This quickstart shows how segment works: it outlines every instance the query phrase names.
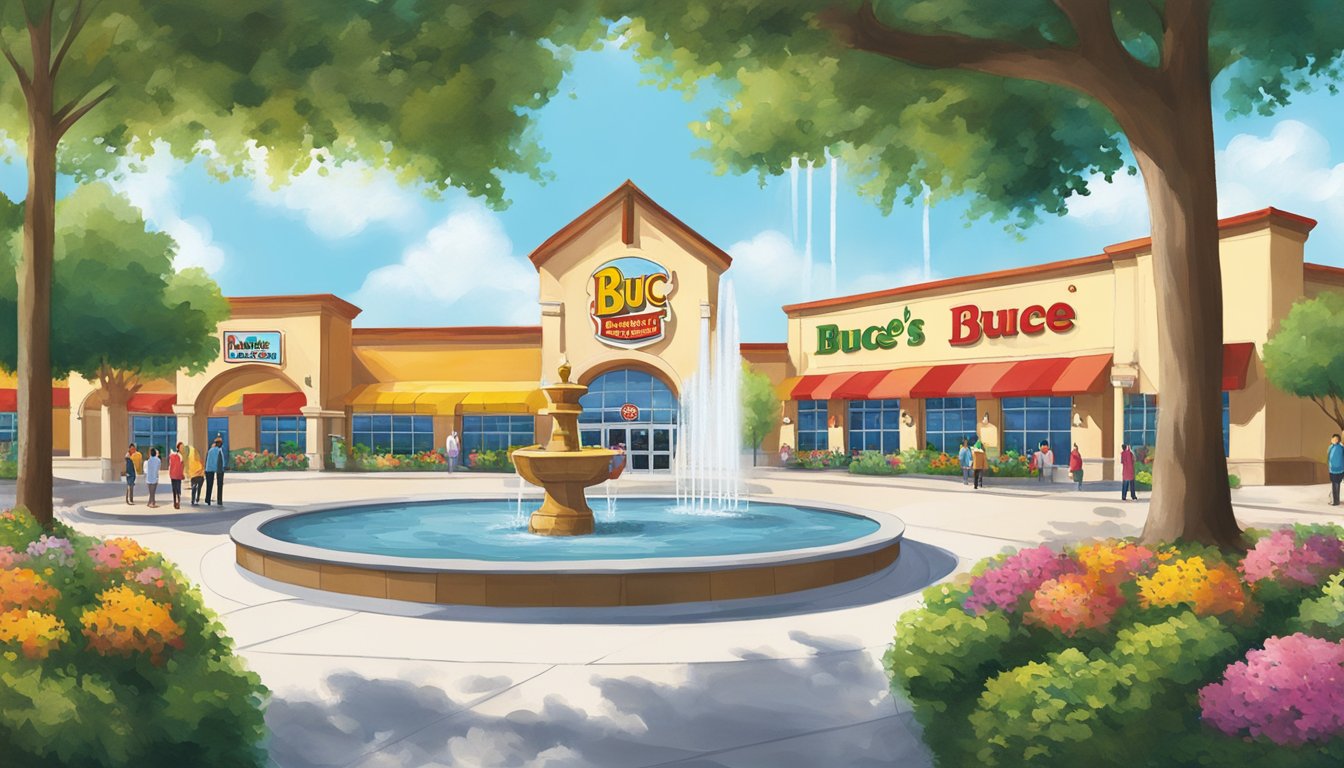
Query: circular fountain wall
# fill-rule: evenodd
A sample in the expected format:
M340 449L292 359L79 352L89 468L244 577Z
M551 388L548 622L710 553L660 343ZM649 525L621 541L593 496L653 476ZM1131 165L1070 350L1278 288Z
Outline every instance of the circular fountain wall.
M598 520L593 535L557 538L528 534L526 518L516 514L516 501L501 499L407 502L260 512L240 520L232 529L239 566L268 578L300 586L346 594L430 603L496 606L594 606L645 605L761 597L813 589L860 578L890 566L897 558L904 526L892 515L856 509L794 502L752 500L741 511L697 514L676 509L674 498L628 497L621 499L619 520Z

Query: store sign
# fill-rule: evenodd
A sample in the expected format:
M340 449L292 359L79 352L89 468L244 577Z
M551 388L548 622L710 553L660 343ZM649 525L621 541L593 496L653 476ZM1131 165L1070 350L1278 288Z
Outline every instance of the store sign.
M640 411L636 405L627 403L621 406L620 413L623 420L628 421L634 421L638 420Z
M223 336L223 358L225 363L257 363L282 366L282 333L274 331L224 331Z
M841 352L848 353L863 350L892 349L899 345L901 337L905 337L907 346L920 346L925 340L923 319L913 319L910 309L906 307L902 316L891 320L885 325L870 326L862 329L843 330L836 324L821 325L817 327L818 339L817 354L826 355Z
M1047 308L1041 305L1030 305L1020 310L1016 308L992 310L983 310L975 304L952 307L952 335L948 343L954 346L965 346L974 344L982 338L992 339L1016 337L1019 333L1031 336L1041 335L1047 331L1063 333L1073 329L1076 313L1072 306L1063 302L1058 302Z
M637 257L625 257L605 263L593 273L590 284L590 315L594 325L596 338L608 345L631 349L649 345L662 339L672 318L669 297L675 287L669 271L653 261Z

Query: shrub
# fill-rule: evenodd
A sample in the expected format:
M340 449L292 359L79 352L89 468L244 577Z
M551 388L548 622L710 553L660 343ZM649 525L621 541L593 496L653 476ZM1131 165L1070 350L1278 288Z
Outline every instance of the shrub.
M1299 526L1274 532L1248 531L1254 546L1242 556L1194 544L1150 547L1123 540L1087 542L1058 551L1038 546L986 559L952 582L925 590L924 605L901 616L885 660L895 690L908 696L939 765L1042 766L1133 766L1212 765L1326 766L1344 765L1344 530L1331 526Z
M395 454L387 452L376 452L361 444L357 444L352 450L345 469L355 471L428 471L447 470L447 459L443 454L433 449L409 454Z
M814 450L795 453L788 463L789 466L806 469L816 469L847 468L851 463L853 457L842 451L833 451Z
M849 465L849 472L857 474L880 475L891 475L903 473L904 469L898 455L885 455L878 451L863 451L853 458Z
M265 758L259 746L265 733L261 707L266 693L256 675L244 669L221 625L173 565L130 539L101 540L83 535L58 523L49 535L25 511L0 513L0 546L8 548L0 569L0 736L5 765L72 766L182 765L230 768L263 765Z
M478 471L501 472L515 472L515 467L511 460L511 454L522 446L511 446L507 449L472 451L467 454L466 468Z
M296 452L272 454L267 449L259 452L248 449L233 452L231 456L232 471L246 472L273 471L289 471L306 470L309 466L309 461L306 454Z

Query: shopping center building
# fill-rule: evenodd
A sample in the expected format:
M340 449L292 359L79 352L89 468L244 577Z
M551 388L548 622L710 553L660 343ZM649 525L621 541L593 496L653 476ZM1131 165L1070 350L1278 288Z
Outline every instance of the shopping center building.
M467 452L534 443L550 432L540 388L566 359L576 380L589 386L581 435L585 444L626 445L631 471L664 471L674 464L680 391L717 335L718 286L732 264L728 255L627 182L544 242L530 256L540 279L538 325L522 327L356 328L359 308L331 294L231 298L232 316L219 327L220 356L202 372L146 383L126 403L113 402L93 383L75 376L56 384L55 440L59 463L99 463L111 478L128 441L158 446L223 437L232 449L299 450L314 468L328 467L333 441L402 454L440 447L455 430ZM773 381L782 404L779 425L765 440L764 454L778 461L778 449L894 452L908 447L954 448L963 437L979 436L992 451L1020 450L1047 438L1059 451L1077 442L1093 477L1109 477L1120 442L1153 446L1160 398L1154 281L1150 242L1146 239L1106 247L1101 255L785 306L779 329L788 342L742 344L743 360ZM1231 470L1247 484L1316 482L1324 478L1323 445L1333 429L1311 402L1282 393L1267 382L1261 356L1263 345L1296 299L1344 287L1344 269L1304 263L1304 245L1315 221L1269 208L1219 222L1225 310L1223 388L1225 444ZM13 381L0 382L0 442L12 438L15 424Z

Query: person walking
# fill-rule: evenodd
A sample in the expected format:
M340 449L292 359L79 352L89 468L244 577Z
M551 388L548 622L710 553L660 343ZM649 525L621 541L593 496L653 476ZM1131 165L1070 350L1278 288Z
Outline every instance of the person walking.
M962 439L960 445L958 456L959 462L962 470L963 480L963 485L970 484L973 467L973 459L972 452L967 439Z
M981 441L977 440L972 450L973 489L978 489L983 487L983 476L988 467L986 452Z
M152 508L157 508L156 493L159 482L159 473L162 465L158 447L150 447L150 457L144 462L145 474L148 492L148 498L147 507Z
M1083 464L1081 454L1077 443L1074 443L1070 454L1069 463L1069 470L1072 480L1077 484L1077 490L1081 491L1083 483Z
M1044 468L1045 456L1043 448L1045 442L1041 442L1031 457L1030 468L1035 471L1038 482L1044 482Z
M143 469L144 459L143 454L139 451L137 446L133 443L131 445L131 458L135 468L135 472L137 476L143 476Z
M1122 500L1137 500L1135 476L1135 455L1128 444L1122 444L1120 458L1122 483L1121 494Z
M1327 450L1327 467L1332 489L1331 506L1338 506L1340 502L1340 495L1341 483L1344 479L1344 444L1341 444L1341 437L1339 433L1334 433L1331 438L1331 442Z
M188 475L190 482L191 506L197 506L200 500L202 488L205 478L205 467L199 452L194 446L188 446Z
M170 454L169 459L169 475L174 509L180 509L182 493L182 484L184 477L184 465L182 453L183 443L178 442Z
M126 487L125 500L127 505L134 505L134 500L133 496L137 472L137 467L134 456L138 455L135 444L131 442L125 454L125 461L123 475L126 479L127 489Z
M205 462L205 475L206 479L205 502L207 506L211 505L212 492L217 489L217 497L219 506L223 506L223 490L225 466L225 460L222 436L217 436L208 451Z
M1053 483L1053 466L1055 463L1055 459L1053 451L1047 441L1041 441L1041 449L1043 457L1042 476L1046 482Z
M454 472L460 452L460 442L456 431L452 431L447 438L445 447L445 451L448 461L448 470L450 473Z

